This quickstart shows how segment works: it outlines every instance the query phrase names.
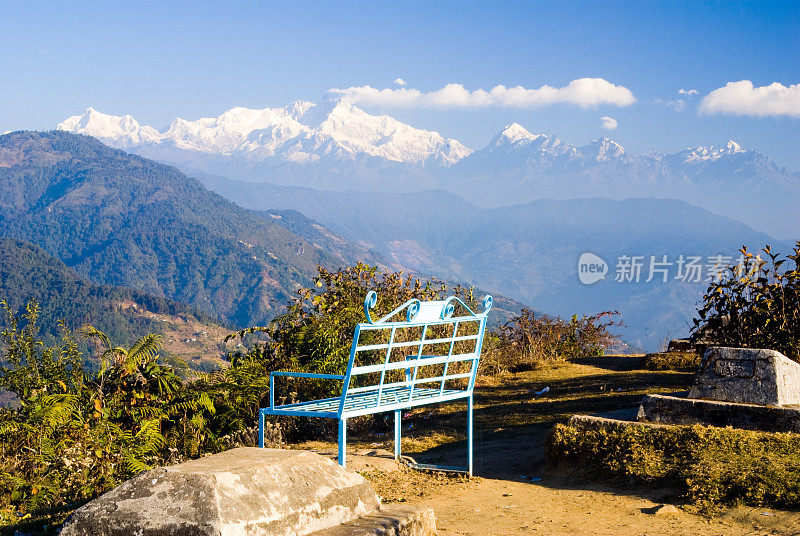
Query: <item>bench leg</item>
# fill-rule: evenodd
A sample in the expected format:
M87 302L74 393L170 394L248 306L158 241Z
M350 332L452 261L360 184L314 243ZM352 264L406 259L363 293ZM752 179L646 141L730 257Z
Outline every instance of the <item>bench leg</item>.
M263 412L259 411L259 415L258 446L262 449L264 446L264 435L265 421L265 417Z
M339 419L338 428L338 464L343 467L346 467L346 436L347 432L346 427L346 419Z
M395 410L394 415L394 459L399 460L401 456L401 430L402 410Z
M467 441L468 447L468 473L470 477L473 475L473 398L471 394L468 399L468 428L467 433L468 437Z

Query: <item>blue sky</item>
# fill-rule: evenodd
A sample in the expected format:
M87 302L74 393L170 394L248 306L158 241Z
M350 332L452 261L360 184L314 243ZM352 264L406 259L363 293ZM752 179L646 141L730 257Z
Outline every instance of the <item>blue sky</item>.
M800 2L423 2L381 3L271 2L209 3L197 1L140 3L56 2L48 3L4 2L0 9L0 130L47 129L90 106L109 114L131 113L139 122L161 128L177 115L191 120L218 114L235 105L253 107L282 106L295 99L321 100L331 88L371 87L398 91L397 78L424 95L454 82L471 91L502 85L536 90L545 85L561 88L580 78L598 78L629 91L636 101L624 103L618 99L586 107L568 101L515 106L502 102L479 105L397 105L395 100L357 104L371 112L384 112L418 127L436 130L476 148L483 145L506 124L515 120L533 132L553 133L577 145L606 134L634 153L654 149L669 153L691 145L723 144L730 138L766 153L780 164L800 171L800 88L791 87L800 83ZM745 79L757 88L778 82L785 90L753 101L744 93L720 95L706 113L697 113L700 101L711 92ZM603 116L617 120L616 130L602 129ZM678 95L679 89L696 90L696 95Z

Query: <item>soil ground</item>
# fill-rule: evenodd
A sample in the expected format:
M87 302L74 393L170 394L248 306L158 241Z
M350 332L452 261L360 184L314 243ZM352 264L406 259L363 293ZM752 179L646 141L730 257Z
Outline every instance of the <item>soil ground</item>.
M374 433L374 424L350 432L348 465L370 479L385 502L401 502L434 508L440 535L526 535L530 534L643 535L800 535L800 512L743 507L724 510L711 518L692 513L671 490L647 488L627 488L608 483L593 482L547 467L544 448L550 428L577 413L631 413L645 393L668 393L687 389L694 375L686 373L638 370L640 358L619 356L588 359L558 367L478 379L475 400L475 475L472 479L413 471L391 460L392 439L389 427ZM466 403L423 407L409 412L404 418L403 455L410 455L419 462L462 466L466 463L465 428ZM309 441L292 447L311 449L332 454L335 444ZM656 512L662 505L677 505L672 514ZM535 394L549 386L547 394Z

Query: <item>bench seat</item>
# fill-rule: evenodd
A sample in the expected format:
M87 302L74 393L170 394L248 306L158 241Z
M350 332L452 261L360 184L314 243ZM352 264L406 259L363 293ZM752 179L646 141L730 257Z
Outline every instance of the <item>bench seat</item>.
M326 374L307 372L273 371L270 375L270 406L259 410L259 446L264 446L264 420L266 416L316 417L338 419L338 459L340 465L346 466L347 418L394 411L394 428L395 458L400 459L402 410L419 406L463 399L467 400L467 474L472 474L472 434L473 392L488 313L492 305L492 296L483 299L484 312L475 314L459 297L451 296L444 300L424 301L412 299L377 321L372 320L369 311L377 305L377 294L369 291L364 302L364 311L367 321L356 325L345 374ZM275 404L275 378L289 377L342 382L341 396L279 405ZM456 307L464 310L467 314L453 315ZM393 320L400 314L405 314L405 320Z
M382 412L428 404L433 400L440 402L466 398L469 394L462 390L446 390L423 388L414 388L412 395L410 387L391 387L382 391L380 397L380 404L378 404L378 392L372 392L349 394L345 399L343 411L339 414L340 397L289 404L270 408L263 408L266 415L298 416L332 418L351 417L375 413L377 408Z

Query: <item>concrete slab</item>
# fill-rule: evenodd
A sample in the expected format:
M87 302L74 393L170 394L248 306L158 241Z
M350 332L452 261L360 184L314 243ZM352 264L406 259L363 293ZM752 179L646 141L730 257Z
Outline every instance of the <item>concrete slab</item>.
M590 429L615 428L640 427L664 427L670 425L639 421L635 421L604 417L593 415L574 415L568 420L567 424L578 428L592 430Z
M773 432L793 432L800 433L800 407L776 406L769 406L684 398L660 395L646 395L643 399L636 420L664 424L676 424L685 425L698 424L721 427L731 426L737 428Z
M313 533L312 536L435 536L437 532L434 512L432 508L419 508L407 506L390 506L356 520L334 527Z

